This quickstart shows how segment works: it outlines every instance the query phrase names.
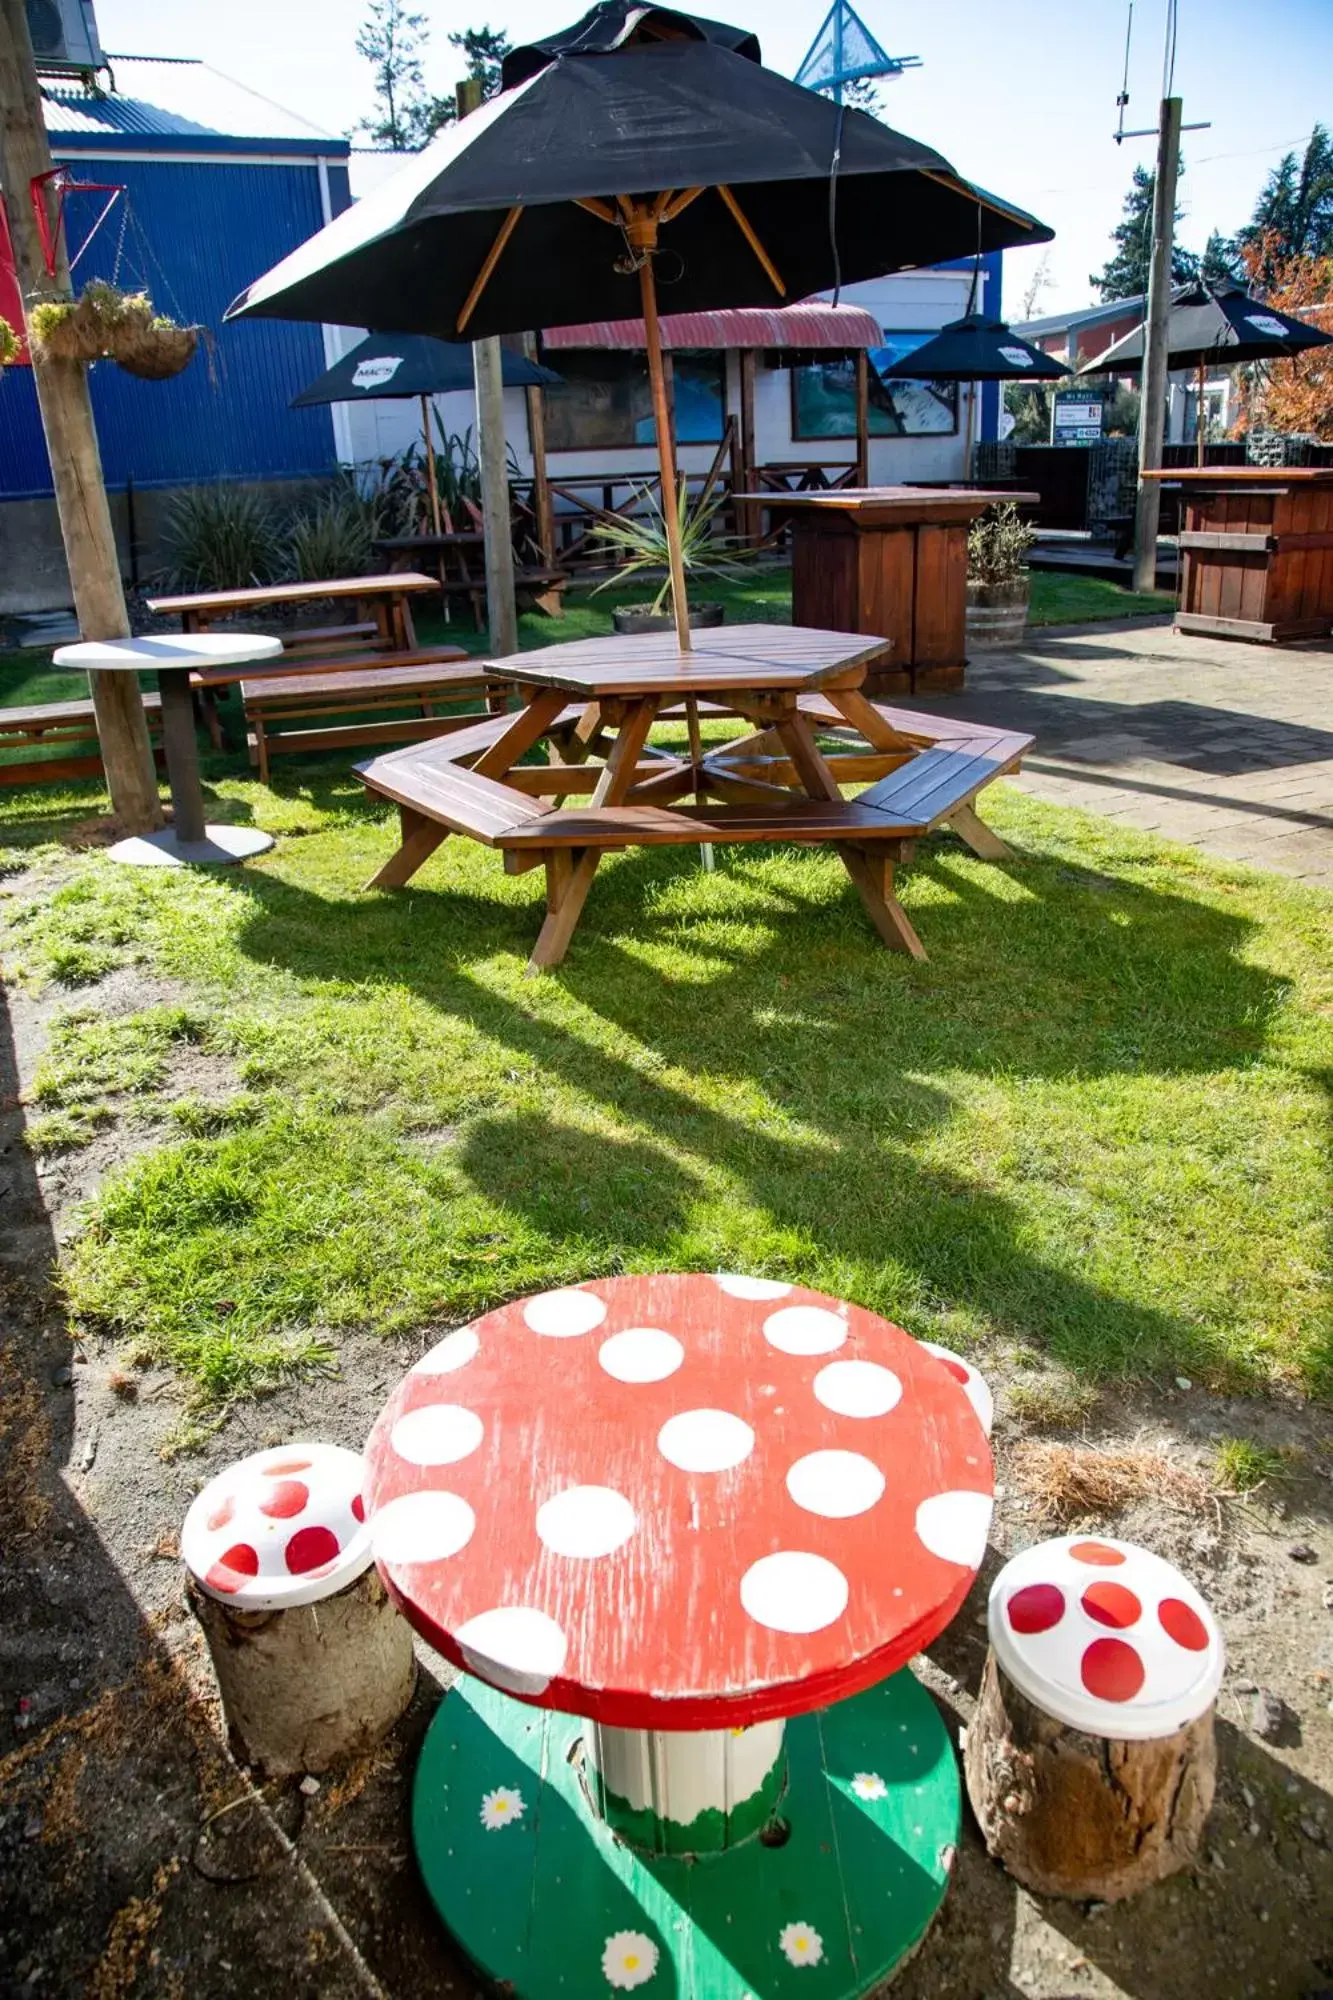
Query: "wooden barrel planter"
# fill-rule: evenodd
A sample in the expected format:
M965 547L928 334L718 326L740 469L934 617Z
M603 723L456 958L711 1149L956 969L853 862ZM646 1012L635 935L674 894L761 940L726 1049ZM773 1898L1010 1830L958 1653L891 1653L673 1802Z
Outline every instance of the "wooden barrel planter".
M187 1599L202 1628L217 1679L232 1748L238 1760L270 1777L322 1772L365 1751L386 1734L409 1704L416 1680L411 1634L375 1571L361 1497L361 1455L336 1446L306 1443L257 1453L225 1469L200 1492L187 1513L180 1542L187 1569Z
M1028 577L1024 576L1011 582L989 584L969 581L967 585L966 638L968 651L1013 648L1021 644L1026 627L1029 601Z
M1027 1550L1008 1564L994 1584L989 1603L990 1651L964 1757L968 1795L990 1853L1023 1885L1038 1894L1109 1901L1123 1898L1193 1862L1215 1788L1214 1704L1225 1664L1222 1637L1207 1603L1172 1564L1129 1543L1071 1536Z
M647 605L616 607L612 612L614 630L619 634L634 635L671 631L675 629L673 616L670 612L654 613ZM710 602L689 606L688 623L691 630L712 629L724 624L725 608L721 603Z

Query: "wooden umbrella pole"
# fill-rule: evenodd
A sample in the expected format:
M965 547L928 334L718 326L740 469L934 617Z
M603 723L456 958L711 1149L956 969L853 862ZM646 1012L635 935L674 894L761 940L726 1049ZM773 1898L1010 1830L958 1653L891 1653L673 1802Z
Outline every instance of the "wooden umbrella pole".
M1202 467L1205 461L1205 368L1204 360L1200 359L1197 370L1196 387L1196 464Z
M633 248L642 255L639 274L647 356L663 492L663 514L666 531L674 617L679 647L684 654L691 651L685 573L680 532L678 483L663 360L652 257L657 235L656 218L644 210L635 212L641 227L628 231Z
M433 442L428 399L424 394L420 398L424 438L426 447L428 487L434 532L438 537L442 532L442 525L435 452Z

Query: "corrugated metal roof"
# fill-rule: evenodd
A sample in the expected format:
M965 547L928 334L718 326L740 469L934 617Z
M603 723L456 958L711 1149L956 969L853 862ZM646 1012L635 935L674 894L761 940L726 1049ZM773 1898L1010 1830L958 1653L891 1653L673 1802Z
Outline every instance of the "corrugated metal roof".
M283 141L328 140L330 151L344 152L347 143L203 62L179 59L112 56L109 61L114 90L89 92L78 86L44 84L45 122L51 138L73 137L241 139Z
M842 350L878 347L883 343L883 331L871 313L860 307L813 300L782 308L748 308L663 315L660 324L663 346L669 349L823 349ZM645 345L644 322L639 319L592 323L549 329L543 333L543 344L548 351L576 349L642 349Z

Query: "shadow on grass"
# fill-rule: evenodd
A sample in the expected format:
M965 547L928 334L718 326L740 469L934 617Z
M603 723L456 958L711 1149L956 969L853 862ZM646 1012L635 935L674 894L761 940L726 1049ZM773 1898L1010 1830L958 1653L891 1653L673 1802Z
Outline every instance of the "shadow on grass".
M1042 1259L1023 1207L956 1161L923 1158L961 1104L1000 1081L1049 1088L1094 1078L1206 1076L1255 1064L1289 983L1242 957L1251 920L1148 884L1038 857L1005 872L980 869L951 842L938 842L914 874L913 913L933 958L919 966L877 947L849 885L818 866L774 886L764 862L730 855L711 887L689 855L633 855L603 868L569 957L551 982L583 1011L583 1020L497 967L509 953L525 957L538 923L537 897L496 901L448 886L449 850L403 895L336 904L270 874L247 877L255 913L240 936L247 955L308 978L405 985L440 1014L463 1022L642 1135L631 1145L564 1130L543 1115L501 1110L471 1123L458 1162L475 1185L563 1250L584 1239L592 1269L689 1267L707 1256L759 1262L900 1315L965 1307L1076 1367L1098 1373L1183 1365L1237 1378L1223 1330L1102 1287ZM757 1104L754 1117L738 1116L672 1078L710 1076ZM1059 1166L1036 1158L1032 1171L1060 1179ZM1327 1348L1313 1365L1333 1370Z

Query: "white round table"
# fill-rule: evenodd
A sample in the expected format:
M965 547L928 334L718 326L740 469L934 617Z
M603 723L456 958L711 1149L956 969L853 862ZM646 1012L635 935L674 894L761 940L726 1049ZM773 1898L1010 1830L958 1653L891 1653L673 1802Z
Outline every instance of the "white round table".
M178 866L193 863L232 864L273 847L273 837L252 827L205 823L190 679L191 671L272 659L283 652L281 640L260 634L209 634L152 636L76 643L55 650L54 666L84 672L156 672L162 705L163 741L174 816L173 827L119 841L109 851L111 858L136 865Z

